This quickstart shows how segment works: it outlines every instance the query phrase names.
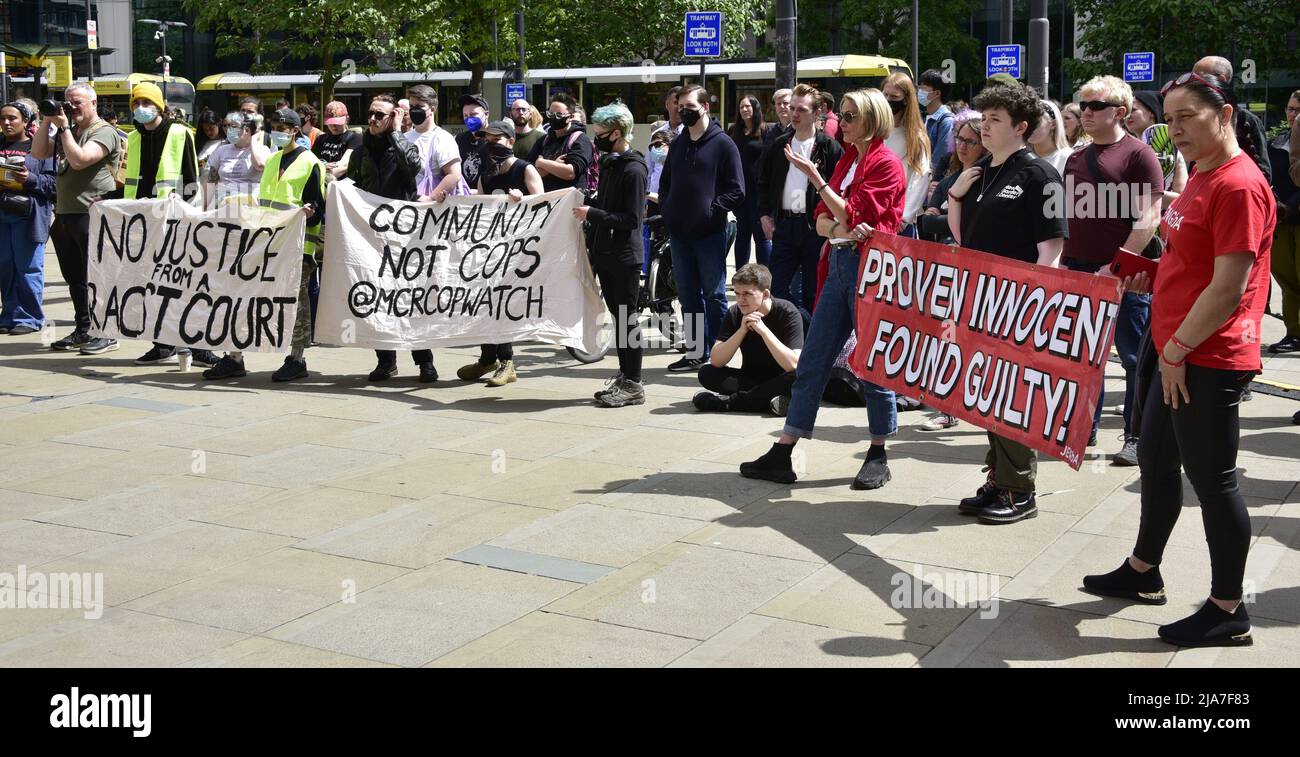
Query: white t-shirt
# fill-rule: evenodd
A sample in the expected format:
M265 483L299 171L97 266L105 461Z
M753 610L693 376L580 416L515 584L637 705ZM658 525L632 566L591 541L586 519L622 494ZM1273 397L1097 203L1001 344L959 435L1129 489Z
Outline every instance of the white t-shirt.
M855 176L859 161L855 160L845 175L841 183L839 193L841 197L845 197L845 193L851 184ZM858 240L848 237L835 237L830 240L831 244L848 243L856 243ZM844 230L844 225L840 224L839 229Z
M807 212L812 209L806 208L806 192L809 183L807 177L802 171L790 166L786 174L781 204L781 210L796 212ZM792 138L789 143L791 151L806 158L810 158L815 142L815 135L804 141Z
M208 159L207 167L209 176L215 175L217 180L214 196L214 204L229 196L244 194L256 196L263 171L253 165L253 150L257 150L264 164L271 151L263 145L259 135L249 147L241 148L229 143L221 144Z
M884 144L903 161L906 181L905 206L902 221L904 225L913 224L921 211L926 197L932 168L930 162L926 161L923 171L919 172L913 170L906 162L906 137L902 127L895 127Z
M417 146L422 164L422 173L429 171L441 172L442 167L452 160L460 160L460 153L454 137L447 131L435 124L428 131L421 133L415 130L408 131L403 135L408 141Z

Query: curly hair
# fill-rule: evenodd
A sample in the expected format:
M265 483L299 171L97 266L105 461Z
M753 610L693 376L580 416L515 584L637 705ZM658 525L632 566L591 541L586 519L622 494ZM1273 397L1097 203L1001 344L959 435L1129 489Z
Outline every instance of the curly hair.
M984 88L974 99L972 105L975 110L982 112L989 109L1002 108L1010 116L1013 128L1023 122L1026 128L1023 136L1027 139L1030 133L1043 117L1043 107L1038 93L1033 88L1019 84L996 84Z

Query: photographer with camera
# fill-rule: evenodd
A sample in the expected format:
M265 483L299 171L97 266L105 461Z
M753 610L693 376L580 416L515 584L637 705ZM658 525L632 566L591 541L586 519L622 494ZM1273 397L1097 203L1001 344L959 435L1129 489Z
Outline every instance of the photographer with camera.
M56 351L80 350L82 354L98 354L117 349L117 341L105 338L91 338L87 288L90 205L117 189L113 171L117 163L120 145L116 130L98 117L96 94L92 86L78 82L65 89L66 102L44 101L40 105L41 121L32 142L31 156L39 160L56 158L56 182L55 217L50 229L50 238L54 245L63 277L67 283L75 314L74 333L50 345Z
M12 102L0 107L0 334L24 335L36 332L43 326L44 318L42 307L44 247L49 234L51 207L55 194L55 172L53 159L38 160L30 155L32 143L26 129L36 120L36 114L24 103Z

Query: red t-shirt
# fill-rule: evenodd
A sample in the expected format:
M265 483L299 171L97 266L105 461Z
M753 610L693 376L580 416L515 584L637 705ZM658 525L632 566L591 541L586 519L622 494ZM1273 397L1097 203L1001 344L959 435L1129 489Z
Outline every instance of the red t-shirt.
M1156 350L1162 350L1211 280L1217 255L1248 252L1255 258L1241 302L1226 322L1187 357L1189 363L1208 368L1247 371L1261 371L1260 326L1269 292L1270 250L1276 218L1276 204L1268 184L1256 164L1243 151L1214 170L1204 173L1193 171L1182 194L1173 202L1163 218L1162 233L1167 245L1158 267L1152 302L1152 333Z

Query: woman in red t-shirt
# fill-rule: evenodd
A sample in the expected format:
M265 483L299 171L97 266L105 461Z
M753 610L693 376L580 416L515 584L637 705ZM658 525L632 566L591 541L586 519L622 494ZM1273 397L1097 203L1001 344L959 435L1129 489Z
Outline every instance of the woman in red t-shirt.
M893 234L899 230L905 199L905 174L900 159L883 144L892 129L892 112L883 94L874 88L846 93L841 103L840 128L847 149L827 183L810 160L786 147L785 156L793 168L804 173L821 198L814 213L818 235L831 239L830 272L818 300L799 361L783 433L771 450L756 460L741 464L740 471L745 477L792 483L796 479L791 460L793 447L799 438L811 438L820 400L831 377L833 364L855 327L856 287L862 246L876 230ZM885 441L897 432L897 413L894 393L867 381L862 385L872 443L865 461L851 486L855 489L881 488L891 477L885 457Z
M1261 317L1269 294L1270 247L1277 211L1267 182L1253 160L1239 148L1234 122L1237 110L1230 84L1212 75L1185 74L1165 87L1165 114L1174 143L1196 169L1163 218L1163 237L1168 243L1154 282L1151 333L1159 358L1161 392L1147 392L1138 452L1141 475L1141 522L1134 552L1117 571L1084 579L1085 590L1160 605L1167 601L1158 565L1182 507L1181 467L1197 492L1211 557L1212 579L1210 598L1196 614L1158 629L1161 639L1182 646L1227 646L1252 644L1250 620L1240 598L1251 532L1248 513L1237 485L1236 462L1239 438L1238 409L1243 391L1262 366L1259 343ZM1144 291L1149 283L1142 274L1125 282L1133 290Z

